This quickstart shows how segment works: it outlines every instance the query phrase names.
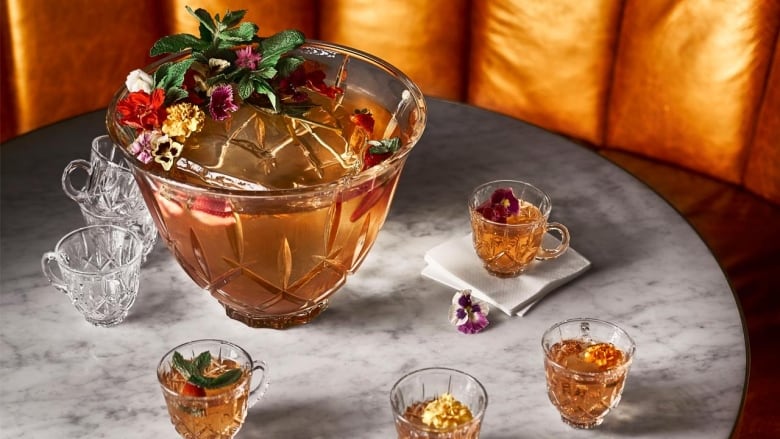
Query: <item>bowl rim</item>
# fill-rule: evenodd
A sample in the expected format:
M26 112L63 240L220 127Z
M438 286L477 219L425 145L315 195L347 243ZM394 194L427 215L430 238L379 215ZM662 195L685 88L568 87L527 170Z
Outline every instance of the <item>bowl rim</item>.
M417 118L408 140L397 153L377 165L358 173L320 184L297 188L259 190L241 189L232 189L200 186L174 179L158 168L142 168L136 164L136 160L118 140L118 126L115 120L115 109L118 102L127 92L127 86L120 87L114 94L106 110L106 126L110 139L118 145L133 172L151 175L167 184L193 191L215 195L250 197L267 197L308 196L346 189L357 186L378 178L401 165L421 137L427 125L427 104L420 88L401 70L380 58L363 51L346 46L314 39L307 39L296 51L312 48L324 50L328 52L337 52L348 57L357 58L370 63L396 78L406 87L417 113ZM149 72L174 59L190 56L190 49L180 52L170 54L145 66L142 70Z

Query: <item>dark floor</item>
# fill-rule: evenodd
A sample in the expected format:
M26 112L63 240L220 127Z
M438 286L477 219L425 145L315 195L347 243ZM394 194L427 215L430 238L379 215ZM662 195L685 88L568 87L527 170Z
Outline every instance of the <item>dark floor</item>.
M708 245L729 279L742 308L749 340L749 376L746 396L741 417L732 439L780 439L780 335L780 243L780 206L774 205L735 187L706 177L613 151L601 151L605 156L650 185L685 217Z

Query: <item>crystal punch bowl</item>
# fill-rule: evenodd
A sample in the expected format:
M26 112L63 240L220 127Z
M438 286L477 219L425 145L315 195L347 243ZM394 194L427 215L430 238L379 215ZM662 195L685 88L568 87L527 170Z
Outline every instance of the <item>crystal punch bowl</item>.
M220 138L204 138L188 158L179 158L172 172L143 163L126 150L136 137L134 130L118 122L117 103L129 94L126 88L119 89L107 111L107 128L114 142L122 146L163 241L192 280L222 303L228 316L252 327L281 329L310 322L327 307L329 297L344 284L348 275L355 272L370 250L386 218L404 162L426 127L426 105L420 89L398 69L364 52L328 43L308 40L295 54L317 64L334 87L344 91L335 99L322 101L320 108L299 117L271 117L248 106L234 113ZM379 138L398 137L401 147L391 156L373 167L364 167L352 146L366 142L357 131L341 125L339 117L356 111L371 111ZM178 53L145 68L150 73L167 61L181 59L189 55Z

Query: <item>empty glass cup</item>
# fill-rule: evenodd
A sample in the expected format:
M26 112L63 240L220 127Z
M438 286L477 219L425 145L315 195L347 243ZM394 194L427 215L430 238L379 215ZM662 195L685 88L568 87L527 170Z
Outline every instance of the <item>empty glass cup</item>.
M88 322L96 326L109 327L120 323L125 319L137 296L140 279L140 269L143 247L140 238L128 229L109 225L86 226L73 231L64 236L56 245L54 251L44 253L41 260L42 270L54 287L68 295L72 303L83 315Z
M391 389L390 400L399 439L478 439L488 400L486 390L476 378L464 372L448 368L434 367L414 371L400 378Z
M90 161L79 159L71 161L63 171L61 182L63 190L67 196L78 203L87 225L106 224L115 225L127 228L137 233L144 243L144 260L153 248L157 240L157 232L153 219L146 206L135 179L126 162L122 153L106 134L95 138L92 142ZM85 177L81 184L77 184L78 176L83 173Z
M146 260L147 255L152 251L157 240L158 234L152 217L144 205L142 209L125 215L121 215L105 212L98 208L94 208L91 204L80 204L79 206L83 217L87 225L113 225L126 228L137 234L141 240L143 245L143 252L142 263Z
M122 215L132 213L141 208L145 208L144 202L134 178L128 167L122 154L106 134L93 139L89 161L79 159L71 161L63 171L62 180L62 186L65 194L78 203L90 205L94 213L104 214ZM76 183L81 172L86 177L80 185Z
M172 422L176 430L183 438L192 439L210 438L215 439L228 439L233 437L243 425L248 409L262 397L268 388L268 366L264 361L254 360L244 349L228 341L207 339L188 342L174 348L164 355L158 364L157 375Z

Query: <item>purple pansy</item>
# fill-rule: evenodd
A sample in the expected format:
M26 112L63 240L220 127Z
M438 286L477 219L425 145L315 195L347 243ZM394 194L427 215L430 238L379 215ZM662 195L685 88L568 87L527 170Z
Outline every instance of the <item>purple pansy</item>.
M262 55L254 52L252 46L246 46L235 51L237 58L235 64L239 67L247 68L254 71L257 67L257 63L262 59Z
M490 200L487 200L475 209L482 215L482 216L491 221L503 224L507 222L507 218L518 213L520 204L518 199L513 192L512 188L498 188L492 194Z
M449 318L452 324L454 324L461 333L468 334L475 334L483 330L489 323L487 316L489 312L489 305L479 300L472 298L470 290L463 290L455 293L452 299L452 304L449 311Z
M233 88L228 84L222 84L217 86L212 90L209 105L209 112L212 118L217 121L222 121L229 118L231 113L236 111L239 107L234 102Z

